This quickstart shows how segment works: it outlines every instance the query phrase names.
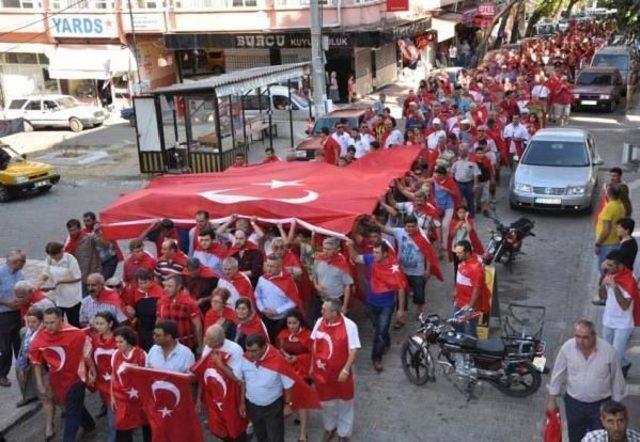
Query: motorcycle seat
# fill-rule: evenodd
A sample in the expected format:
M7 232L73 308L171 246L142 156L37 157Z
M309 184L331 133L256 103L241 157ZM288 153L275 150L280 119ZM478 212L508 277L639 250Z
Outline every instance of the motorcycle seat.
M478 340L476 346L477 351L482 353L494 355L498 355L499 356L503 354L505 350L505 346L501 338L492 338L490 339L482 340Z

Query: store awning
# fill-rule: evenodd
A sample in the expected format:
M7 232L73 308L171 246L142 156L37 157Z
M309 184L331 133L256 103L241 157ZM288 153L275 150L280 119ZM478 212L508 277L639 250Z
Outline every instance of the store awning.
M456 25L462 22L464 18L462 14L452 13L446 13L432 18L432 24L431 29L437 31L438 38L438 42L442 42L452 38L455 36L455 29Z
M136 63L135 58L129 48L116 45L94 45L90 46L70 45L59 45L50 58L49 77L56 79L90 79L103 80L136 71Z
M55 50L55 46L50 44L34 43L18 43L0 42L0 53L32 53L45 54L48 58Z

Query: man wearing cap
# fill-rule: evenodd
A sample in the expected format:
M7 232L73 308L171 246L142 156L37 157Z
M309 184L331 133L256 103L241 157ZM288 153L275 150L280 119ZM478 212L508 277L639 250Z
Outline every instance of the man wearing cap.
M446 138L446 132L442 128L442 124L440 118L437 117L432 120L433 132L427 136L427 147L432 150L437 149L438 142L441 136Z

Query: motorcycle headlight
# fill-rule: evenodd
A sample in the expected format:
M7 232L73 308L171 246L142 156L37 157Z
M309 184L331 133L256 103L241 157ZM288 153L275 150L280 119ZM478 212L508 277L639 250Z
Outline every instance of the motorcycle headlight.
M599 96L599 99L604 100L608 100L612 97L610 95L604 94Z
M28 182L29 180L28 176L19 176L15 178L16 185L17 184L22 184Z
M586 186L572 186L567 188L567 194L570 195L581 195L585 194L586 190Z
M514 185L516 191L526 193L531 193L532 191L532 186L527 184L521 183L515 183L515 187Z

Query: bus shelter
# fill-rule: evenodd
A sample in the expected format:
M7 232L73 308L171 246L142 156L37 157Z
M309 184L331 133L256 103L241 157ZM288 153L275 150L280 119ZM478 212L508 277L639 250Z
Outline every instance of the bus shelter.
M293 112L308 111L311 116L310 103L299 105L292 93L292 83L301 84L310 76L310 63L289 64L254 68L230 73L206 79L159 88L145 95L134 98L137 143L141 173L201 173L222 171L232 165L235 156L240 153L247 155L250 144L257 140L268 142L271 147L278 128L273 119L274 110L287 115L291 147L294 145ZM283 85L289 96L288 101L280 96L275 100L271 93L273 87L282 90Z

